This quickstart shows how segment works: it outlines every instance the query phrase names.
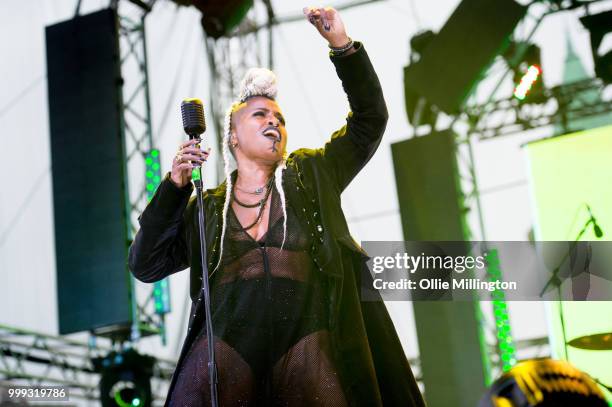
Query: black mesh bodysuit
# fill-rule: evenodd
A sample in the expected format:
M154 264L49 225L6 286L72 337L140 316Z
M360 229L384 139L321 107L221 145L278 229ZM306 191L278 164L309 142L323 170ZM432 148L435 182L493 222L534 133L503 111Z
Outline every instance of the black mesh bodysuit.
M291 207L287 204L287 232L283 250L279 250L283 239L283 216L278 193L273 188L268 233L257 242L242 228L230 205L222 268L216 273L211 284L211 297L218 378L219 401L221 406L346 406L346 402L330 346L325 301L319 277L314 270L309 252L311 244L308 234ZM207 340L205 330L201 325L200 331L177 375L177 381L170 398L170 406L204 406L210 404L207 363Z

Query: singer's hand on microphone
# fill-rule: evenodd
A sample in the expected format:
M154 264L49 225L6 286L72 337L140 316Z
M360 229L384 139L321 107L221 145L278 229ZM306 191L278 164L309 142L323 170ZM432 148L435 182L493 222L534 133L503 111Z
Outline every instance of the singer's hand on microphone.
M344 24L340 17L338 11L331 7L304 7L303 13L308 21L315 26L320 35L327 40L330 46L338 48L347 44L349 40Z
M177 187L181 188L187 185L191 180L193 167L201 164L208 159L209 151L204 151L195 146L202 140L196 139L192 139L181 144L178 151L173 160L171 174L171 180Z

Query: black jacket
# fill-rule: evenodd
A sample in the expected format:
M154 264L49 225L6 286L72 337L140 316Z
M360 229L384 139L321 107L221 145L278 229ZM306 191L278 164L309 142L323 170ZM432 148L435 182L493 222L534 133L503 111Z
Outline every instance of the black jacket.
M379 81L363 46L357 43L357 51L350 55L331 58L349 100L351 109L345 126L333 134L331 139L322 149L299 149L289 156L283 180L287 204L292 205L296 213L305 215L315 242L312 257L324 279L329 309L329 322L335 358L340 364L343 385L350 405L420 406L424 404L394 328L383 302L360 302L360 275L368 257L350 235L341 206L340 194L374 154L383 135L388 115ZM191 266L190 294L193 301L187 336L178 362L179 366L197 333L192 326L201 326L203 314L199 238L195 197L190 199L191 185L180 190L166 176L139 220L141 227L130 249L129 266L135 277L144 282L153 282ZM207 261L210 273L217 263L225 189L225 183L205 192Z

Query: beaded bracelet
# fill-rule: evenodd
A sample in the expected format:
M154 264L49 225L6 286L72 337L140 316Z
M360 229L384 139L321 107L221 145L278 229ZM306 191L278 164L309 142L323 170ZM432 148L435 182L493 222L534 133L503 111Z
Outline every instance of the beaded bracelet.
M333 47L330 45L327 46L330 48L332 56L338 56L343 54L353 47L355 45L354 44L353 40L349 37L349 39L348 43L340 47Z

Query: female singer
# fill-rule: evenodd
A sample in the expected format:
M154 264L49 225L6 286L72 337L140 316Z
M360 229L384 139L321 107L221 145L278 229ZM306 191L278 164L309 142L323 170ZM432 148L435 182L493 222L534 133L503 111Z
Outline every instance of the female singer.
M275 75L264 69L250 69L243 82L240 97L228 110L223 145L226 181L205 193L207 262L218 378L219 406L425 406L383 302L360 302L359 289L366 255L350 236L340 203L340 194L374 154L386 127L387 111L379 81L362 44L349 38L338 12L331 8L306 8L304 14L330 46L330 56L351 105L346 125L334 133L323 149L300 149L287 157L285 119L276 100ZM151 283L190 266L192 308L187 335L170 388L167 406L201 406L210 404L206 331L203 319L202 281L196 204L192 195L191 173L194 163L203 163L209 154L195 147L197 139L182 144L166 177L140 219L141 227L130 250L129 265L136 278ZM233 159L238 169L229 171Z

